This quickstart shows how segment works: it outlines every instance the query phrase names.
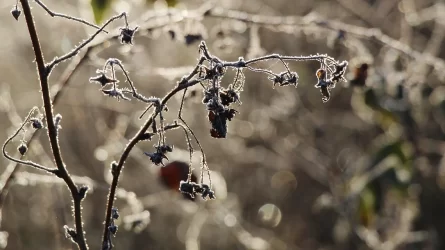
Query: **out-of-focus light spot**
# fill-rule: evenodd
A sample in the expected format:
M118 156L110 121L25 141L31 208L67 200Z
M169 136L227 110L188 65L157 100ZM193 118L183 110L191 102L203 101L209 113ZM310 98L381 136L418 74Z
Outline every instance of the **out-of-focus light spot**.
M351 229L349 223L344 219L339 219L336 223L333 230L333 236L335 240L335 241L340 243L345 242L347 238L350 233Z
M263 250L270 249L270 246L268 242L263 239L258 237L254 237L248 232L244 230L242 230L236 235L240 243L244 245L247 249L258 250Z
M313 206L313 211L317 213L321 211L322 209L327 208L333 206L334 201L332 195L328 194L329 193L324 193L318 197Z
M284 250L288 249L288 248L287 244L278 238L271 238L273 239L269 240L270 246L271 244L271 249L278 250Z
M289 171L279 171L272 176L271 181L271 187L275 189L283 189L281 188L295 189L297 185L297 181L295 175Z
M131 8L130 4L126 1L118 1L113 4L113 9L117 12L126 12L126 13L130 12Z
M443 86L442 86L434 89L432 93L431 93L429 97L429 102L430 100L431 105L436 106L440 104L444 99L445 93L445 87Z
M256 250L260 250L267 249L269 245L264 239L258 237L254 237L251 242L251 245L252 249Z
M102 148L99 147L98 149L97 147L94 153L96 159L100 161L105 161L108 157L108 152Z
M136 214L132 214L124 217L123 220L124 228L127 230L131 230L135 232L135 233L139 233L143 231L147 226L150 222L150 212L146 210Z
M265 204L259 209L258 214L258 215L260 219L264 224L272 227L276 227L281 222L282 216L281 210L275 205L273 204Z
M9 236L8 232L4 231L1 231L0 234L0 248L2 249L6 248L8 242L7 239L8 241L8 236Z
M250 122L238 122L237 127L236 125L237 133L238 135L244 138L247 138L252 136L254 131L254 128L252 123Z
M236 217L232 214L229 214L224 217L224 222L227 227L232 227L236 225L237 221Z

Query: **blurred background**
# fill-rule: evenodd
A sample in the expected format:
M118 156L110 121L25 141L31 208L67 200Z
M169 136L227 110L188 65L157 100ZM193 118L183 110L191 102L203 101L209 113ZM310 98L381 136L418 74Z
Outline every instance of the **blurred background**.
M299 74L299 86L274 87L264 74L245 71L245 85L241 97L242 105L233 107L240 112L229 124L227 139L214 139L209 134L210 125L199 84L186 98L183 116L200 140L207 158L217 199L204 202L199 198L192 202L164 184L167 180L143 152L152 152L155 142L142 142L132 151L121 176L116 204L121 216L116 222L119 229L113 241L117 249L277 249L333 250L358 249L445 249L445 106L444 67L445 3L440 0L263 0L224 1L160 0L82 0L45 0L45 4L54 11L101 23L113 15L125 11L129 14L130 27L140 26L132 46L120 44L117 39L108 40L85 57L67 82L63 72L76 63L76 58L57 66L49 78L53 93L65 83L54 110L63 116L60 133L61 148L69 171L78 185L85 184L91 188L83 203L84 225L90 250L100 248L106 200L110 181L110 163L117 159L128 141L145 121L138 118L146 107L143 103L105 97L90 80L108 57L115 57L122 61L140 93L149 96L163 97L181 77L191 71L199 58L198 43L205 40L212 54L224 60L236 60L241 56L248 59L272 53L291 55L327 54L340 61L349 61L346 77L349 82L336 85L329 102L322 103L315 73L319 66L316 62L289 63L289 67ZM1 200L0 247L11 250L32 249L77 249L76 245L66 238L63 226L74 227L69 190L56 178L23 165L9 177L16 165L1 157L0 162L2 196ZM33 106L42 106L33 52L23 14L16 22L10 13L16 1L9 0L0 2L0 30L3 37L0 46L0 141L5 141L16 129ZM49 15L34 2L30 0L46 61L65 53L94 32L94 28ZM25 158L53 168L52 158L45 130L40 132L32 144ZM174 152L168 154L170 161L188 161L188 150L182 130L167 132L167 141L175 146ZM223 17L227 9L276 18L252 18L262 24ZM176 119L181 95L169 102L169 111L165 115L168 123ZM282 64L272 61L260 65L277 73L285 70ZM116 35L125 22L118 20L106 29ZM13 155L22 137L21 133L6 149ZM198 149L193 158L195 173L199 177L200 153ZM222 83L226 86L232 82L235 72L228 72ZM211 6L207 16L203 16L202 5ZM29 138L35 131L29 127L24 138ZM105 34L96 39L104 42Z

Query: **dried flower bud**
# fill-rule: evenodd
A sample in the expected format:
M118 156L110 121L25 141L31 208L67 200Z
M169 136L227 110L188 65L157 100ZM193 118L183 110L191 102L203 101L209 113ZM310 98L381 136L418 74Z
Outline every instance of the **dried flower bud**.
M327 75L326 70L322 69L318 69L316 73L318 80L317 84L315 86L316 88L320 88L320 92L322 93L322 100L324 103L330 100L330 92L329 90L335 86L332 82L331 80L326 80Z
M26 144L22 143L21 143L17 149L22 156L26 153L28 149Z
M113 176L115 176L119 173L117 172L118 170L118 163L115 161L114 160L111 164L111 172Z
M77 237L77 233L76 233L75 229L71 228L66 225L63 226L63 227L65 231L65 234L66 238L70 239L74 242Z
M168 152L172 152L173 150L173 145L162 145L154 147L158 150L157 151L164 154Z
M119 217L118 209L114 207L112 209L112 218L114 219L118 219Z
M62 116L59 114L58 113L55 117L54 122L57 129L61 129L62 128L60 124L61 122Z
M296 88L298 84L299 75L295 72L289 72L287 71L285 72L280 73L280 75L276 75L273 77L269 77L269 79L273 81L273 85L274 87L278 84L279 86L294 85Z
M79 194L80 199L84 199L89 189L89 187L85 185L81 187L80 187L78 192Z
M21 14L21 10L19 8L18 10L17 4L11 11L12 16L18 21L18 19Z
M194 182L190 182L182 181L180 183L179 191L183 193L188 194L193 198L197 193L201 194L201 196L204 200L211 199L215 199L216 197L213 190L211 190L209 186L206 184L198 184Z
M111 233L114 235L117 233L118 227L119 226L113 225L112 225L108 227L108 229L110 232Z

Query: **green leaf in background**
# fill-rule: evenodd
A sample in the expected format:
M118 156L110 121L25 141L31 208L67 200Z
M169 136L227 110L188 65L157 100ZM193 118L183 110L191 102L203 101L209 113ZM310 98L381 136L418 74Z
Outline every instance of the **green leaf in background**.
M380 163L380 162L386 158L391 155L393 155L397 156L400 160L403 165L407 162L407 158L404 153L402 149L403 144L402 141L395 141L397 142L390 143L384 146L377 151L374 156L370 167L373 167Z
M103 21L107 13L111 7L112 1L114 0L91 0L91 2L90 3L93 11L94 17L96 23L99 24Z
M360 193L359 208L358 213L360 224L366 227L369 227L373 222L375 215L376 207L376 198L374 193L373 190L369 189L370 188L366 188Z
M165 0L165 1L167 4L167 6L173 8L171 7L176 7L177 3L178 5L178 0ZM157 1L160 1L158 0L146 0L147 3L151 3L151 4Z

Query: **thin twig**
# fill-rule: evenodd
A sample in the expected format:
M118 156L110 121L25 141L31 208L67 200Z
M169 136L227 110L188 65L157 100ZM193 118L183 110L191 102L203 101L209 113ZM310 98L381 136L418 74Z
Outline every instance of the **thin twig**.
M47 72L51 72L54 66L66 60L71 58L79 53L79 51L90 43L100 32L104 30L105 27L115 20L126 16L126 12L124 12L120 14L112 17L106 22L102 26L99 30L97 30L94 34L84 41L70 52L60 57L57 57L52 60L46 67Z
M52 17L58 17L65 18L69 20L76 21L97 29L100 29L100 27L87 21L83 19L67 15L55 12L50 10L43 2L39 0L35 0L35 2L39 5ZM108 34L109 33L105 30L102 30L103 32Z
M88 248L84 233L81 212L81 203L82 197L79 196L78 189L69 175L64 163L59 147L58 136L58 131L54 122L52 101L48 82L48 72L44 62L43 55L34 22L30 6L28 0L20 0L28 28L32 44L34 51L38 70L42 96L43 100L48 132L48 136L55 161L58 170L56 175L64 180L70 190L73 199L74 207L74 216L76 228L76 242L80 250L87 250Z
M3 155L8 159L18 164L28 165L29 166L42 170L46 171L50 173L56 173L54 172L58 169L51 169L39 164L32 161L26 160L17 159L9 155L6 151L6 147L10 141L12 141L19 133L24 127L31 117L34 112L39 109L35 106L28 114L27 116L21 125L16 131L14 134L9 137L3 145L2 150ZM25 145L22 146L26 147Z

